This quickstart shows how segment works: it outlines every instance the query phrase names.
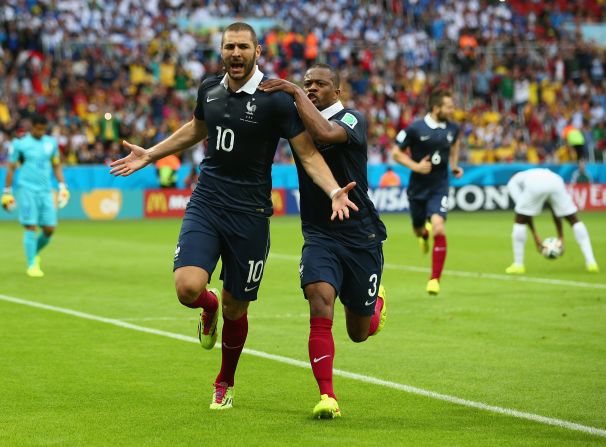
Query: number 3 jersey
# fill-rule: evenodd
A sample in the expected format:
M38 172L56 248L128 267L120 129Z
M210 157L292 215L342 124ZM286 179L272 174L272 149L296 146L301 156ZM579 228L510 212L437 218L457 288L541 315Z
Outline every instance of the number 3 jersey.
M410 146L411 152L411 157L416 163L428 156L432 166L429 174L411 173L408 189L408 197L422 199L430 192L440 188L448 188L448 166L451 146L456 142L459 134L459 127L452 122L437 122L428 114L421 120L416 120L407 128L399 132L396 137L396 144L403 150Z
M257 67L254 74L249 81L236 92L227 89L227 75L214 77L205 80L199 89L194 115L196 119L205 121L208 131L208 146L206 154L200 166L201 170L195 195L205 202L222 208L268 216L273 213L271 197L271 168L279 138L291 139L305 130L291 96L283 92L267 93L256 89L265 78Z

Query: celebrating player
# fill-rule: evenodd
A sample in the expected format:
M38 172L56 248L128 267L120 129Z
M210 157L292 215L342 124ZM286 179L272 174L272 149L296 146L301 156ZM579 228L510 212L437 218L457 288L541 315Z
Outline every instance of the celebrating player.
M210 408L219 410L232 408L235 370L248 333L247 310L250 301L256 300L269 249L269 217L273 212L271 197L271 166L279 138L283 137L289 140L308 174L329 199L331 218L349 218L349 208L358 210L347 194L355 185L354 181L340 189L324 160L319 154L299 117L291 97L284 93L267 93L256 90L264 77L255 64L261 53L255 32L248 24L239 22L227 27L222 37L221 54L227 74L205 80L200 87L193 119L164 141L147 150L125 142L132 152L126 157L112 163L114 175L127 175L162 157L185 149L208 137L208 151L202 163L198 184L186 209L174 260L175 284L179 301L187 307L203 309L199 326L199 337L203 348L212 349L217 337L218 299L215 293L206 288L220 256L223 266L220 277L223 281L222 300L223 320L221 369L214 383L214 392Z
M281 90L293 95L300 116L338 182L355 181L357 185L349 194L359 209L348 221L331 221L328 217L331 204L327 197L304 170L300 157L295 157L299 178L301 216L304 239L300 268L301 284L310 307L309 357L313 373L320 390L321 399L312 411L315 418L333 418L341 415L333 388L333 361L335 352L332 331L335 299L338 295L345 307L347 331L353 342L362 342L382 329L386 318L385 295L381 282L383 264L382 243L386 237L386 230L367 194L367 123L363 115L356 110L344 108L340 100L340 84L338 72L326 64L316 64L307 70L304 79L304 90L286 80L270 80L261 84L260 89L271 92Z
M505 271L509 274L522 274L526 272L524 264L524 250L527 236L526 225L531 229L538 251L542 250L542 242L533 224L533 217L540 214L546 201L551 211L557 231L560 245L563 249L563 239L562 216L568 221L572 228L576 240L584 256L587 272L599 272L599 268L594 256L588 231L584 223L577 218L577 209L571 197L566 190L563 178L548 169L534 168L514 174L507 185L509 193L515 203L515 220L512 233L512 241L514 257L514 262Z
M429 111L422 120L416 120L406 129L399 132L392 150L393 160L411 169L411 174L408 189L408 195L414 233L419 239L421 250L426 254L429 250L429 234L433 232L432 272L426 289L429 294L437 295L441 289L439 282L445 261L447 247L445 231L445 221L447 216L449 187L448 176L449 158L451 171L456 178L463 176L463 169L458 166L459 148L459 127L450 121L455 110L451 92L444 89L435 89L429 96Z
M59 184L58 204L60 208L64 207L69 199L69 193L66 186L61 165L57 142L55 138L46 134L48 123L46 117L36 114L31 117L31 132L23 137L12 141L9 158L9 162L2 199L2 205L5 210L10 211L17 205L19 213L19 221L25 228L23 242L27 265L26 274L31 277L43 277L44 274L40 267L40 251L51 242L52 235L57 224L57 214L53 197L50 171L51 167ZM17 201L13 194L12 187L14 172L19 163L21 166L17 183L16 193ZM41 227L41 232L37 235L37 227Z

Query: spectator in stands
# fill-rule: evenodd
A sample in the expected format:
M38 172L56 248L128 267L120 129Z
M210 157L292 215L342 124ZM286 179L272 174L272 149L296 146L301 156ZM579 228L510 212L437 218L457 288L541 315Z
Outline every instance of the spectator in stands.
M379 186L380 188L396 187L401 185L401 179L399 175L392 170L394 169L390 166L388 166L383 174L380 179Z

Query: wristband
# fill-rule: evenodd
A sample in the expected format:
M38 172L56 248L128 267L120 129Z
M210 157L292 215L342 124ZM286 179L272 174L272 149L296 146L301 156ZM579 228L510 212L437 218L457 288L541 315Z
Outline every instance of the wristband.
M65 189L67 189L66 184L62 182L61 181L58 185L58 186L60 190Z
M7 194L12 195L12 187L5 187L3 190L3 194Z
M337 193L342 189L340 188L336 188L332 190L329 195L330 199L332 200Z

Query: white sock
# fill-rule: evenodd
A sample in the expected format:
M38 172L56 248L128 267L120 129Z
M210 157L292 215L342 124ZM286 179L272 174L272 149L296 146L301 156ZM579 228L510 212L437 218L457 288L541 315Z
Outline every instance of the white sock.
M576 239L585 258L586 264L591 264L596 263L592 249L591 243L588 231L584 223L579 221L572 226L573 231Z
M526 224L522 224L514 223L513 227L512 236L513 249L514 259L514 263L520 265L524 265L524 253L527 236Z

